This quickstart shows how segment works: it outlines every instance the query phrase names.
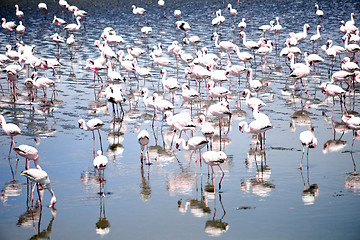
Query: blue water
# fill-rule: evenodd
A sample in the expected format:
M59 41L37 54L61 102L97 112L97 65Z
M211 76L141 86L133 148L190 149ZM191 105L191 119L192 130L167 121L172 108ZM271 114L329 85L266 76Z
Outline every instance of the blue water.
M279 46L267 58L269 67L262 67L257 55L253 78L271 83L258 95L267 105L261 110L270 117L274 128L266 132L266 147L254 157L251 151L251 135L238 132L238 123L243 120L252 122L252 115L240 93L236 92L235 76L232 79L230 109L233 113L230 130L223 140L222 148L229 158L221 165L225 172L220 191L218 185L222 173L215 167L216 194L210 191L213 181L207 165L195 165L195 155L190 161L190 152L182 150L171 153L164 140L172 137L172 130L165 124L162 130L151 127L153 111L145 108L134 78L130 80L124 105L125 114L121 126L112 124L112 108L102 94L108 83L94 87L93 72L85 69L85 60L99 57L99 50L92 44L100 38L104 27L112 27L126 40L121 46L123 50L127 44L145 49L149 54L152 46L163 43L165 55L175 62L175 58L166 51L173 40L181 41L185 33L175 29L174 9L182 10L182 19L191 25L190 36L197 35L201 38L200 48L206 46L210 52L219 54L222 63L226 63L227 55L216 48L210 38L214 30L222 32L221 40L234 41L242 51L246 50L227 8L227 2L237 8L237 1L195 1L165 1L166 19L162 18L162 13L156 1L85 1L69 2L88 12L86 23L75 35L74 58L70 61L70 52L65 44L60 45L60 53L49 36L59 30L51 24L53 16L63 17L58 1L48 1L48 12L45 22L34 1L18 1L19 7L25 14L26 31L23 37L25 44L36 44L36 56L52 59L59 54L62 65L57 71L56 86L57 96L53 105L45 106L41 103L43 94L40 88L34 102L30 106L24 83L27 74L23 71L19 74L17 103L11 101L5 72L1 74L0 112L8 122L17 123L23 132L14 138L17 145L24 144L36 146L40 155L39 164L49 174L57 199L55 209L47 208L51 196L45 191L43 209L37 208L24 220L24 216L29 210L27 203L27 181L19 173L24 167L24 159L20 158L15 185L8 161L10 138L0 133L0 186L3 191L0 206L0 239L28 239L40 233L51 239L205 239L216 237L223 239L357 239L359 235L359 180L358 172L360 142L356 140L351 154L352 131L347 131L341 138L347 144L340 151L324 153L323 148L326 141L340 138L341 134L333 131L332 122L321 113L331 116L332 102L322 94L315 79L324 82L328 80L329 61L322 51L318 52L326 61L317 65L317 75L312 74L308 77L310 100L304 93L293 96L283 92L291 86L288 68L279 54L288 33L301 31L304 23L310 24L308 37L301 45L302 51L312 52L312 45L309 41L310 36L316 33L316 25L320 23L314 11L313 1L241 1L238 8L237 23L245 16L247 24L246 32L249 39L256 40L261 36L257 27L279 17L283 28ZM320 47L330 38L338 45L343 45L339 29L341 20L350 21L350 13L355 12L355 23L359 22L360 3L356 1L317 1L325 15ZM101 118L105 124L101 131L104 150L110 161L105 172L105 198L101 198L99 183L94 175L92 134L78 128L77 120ZM306 168L306 155L302 172L298 168L303 153L298 134L309 127L290 117L301 109L307 111L318 140L317 148L309 150L309 169ZM152 165L141 166L137 134L142 128L150 132L150 154ZM154 30L146 38L141 34L137 16L132 15L131 4L146 8L149 24ZM145 81L150 92L162 92L158 68L154 65L152 70L153 76ZM1 1L0 16L17 22L12 1ZM175 64L166 67L169 76L177 77L180 85L187 81L184 71L186 65L182 62L177 73ZM355 113L359 112L358 84L356 92L346 99L346 107ZM227 20L222 27L214 29L210 22L219 8ZM0 29L0 53L4 53L9 36L7 31ZM179 91L175 97L175 113L186 108ZM333 122L341 123L342 109L336 99ZM139 58L139 65L152 67L152 59L146 54ZM313 195L303 197L303 189L315 188ZM201 111L199 106L208 102L196 102L194 109L194 116ZM183 45L185 52L193 53L193 45ZM15 168L15 155L12 151L10 160L11 166ZM233 64L240 64L235 54L231 52ZM242 75L241 90L248 84ZM66 12L65 19L72 23L71 15ZM218 226L217 230L210 232L210 226ZM209 119L217 125L217 120L209 115ZM214 148L219 149L219 142L214 142ZM196 207L195 202L202 203L202 208ZM266 37L273 41L273 32ZM47 76L52 78L52 72L48 69ZM340 70L337 62L333 71ZM15 45L16 41L13 37L10 45ZM106 80L106 71L100 75ZM96 138L96 151L100 146ZM202 135L199 129L194 135ZM290 130L291 123L297 126ZM128 75L122 68L120 73ZM119 70L118 61L115 66Z

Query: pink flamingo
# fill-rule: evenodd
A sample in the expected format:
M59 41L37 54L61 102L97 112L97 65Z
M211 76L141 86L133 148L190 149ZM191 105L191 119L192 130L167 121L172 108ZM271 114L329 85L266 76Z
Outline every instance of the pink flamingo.
M186 130L191 130L192 132L196 130L196 127L192 119L190 114L187 112L183 112L173 115L174 114L170 111L166 111L164 114L164 118L169 126L171 126L176 130L180 131L179 136L180 139L181 137L181 135L183 131L184 131L188 138L190 137L186 134Z
M360 117L352 115L353 114L347 115L349 114L342 116L342 120L349 128L353 130L353 137L352 144L350 152L352 153L352 149L353 149L354 142L356 135L356 131L360 130Z
M150 161L148 149L148 145L150 141L150 136L147 130L144 130L140 131L137 137L137 140L140 145L141 149L140 157L141 161L141 164L143 164L143 153L146 146L147 163L148 164L150 164Z
M28 168L29 170L30 162L29 160L33 160L36 168L41 170L41 168L38 162L39 157L38 150L34 147L28 145L22 144L17 147L14 148L15 152L19 153L18 154L26 159L25 167L26 171Z
M23 19L24 17L24 12L20 10L19 11L19 7L17 3L16 5L15 3L16 15L19 19Z
M346 112L347 113L345 105L343 99L342 101L342 96L345 96L346 92L346 91L339 86L336 85L331 83L332 82L325 82L321 84L320 87L324 93L333 98L333 104L331 118L332 119L334 107L335 105L335 96L338 96Z
M215 174L213 168L213 166L218 166L220 169L222 173L222 177L219 183L219 191L221 188L221 183L223 178L225 174L220 165L222 163L227 159L227 155L222 151L208 151L204 153L203 154L203 158L204 162L210 166L211 166L212 171L214 178L213 182L214 188L214 192L215 190Z
M187 142L182 138L177 139L175 142L175 146L179 151L180 149L180 144L184 150L189 150L193 152L199 151L200 159L200 166L201 164L201 149L207 145L208 144L208 140L202 136L197 136L190 138ZM197 163L197 158L196 161Z
M102 120L95 118L93 119L91 119L87 122L83 119L78 120L78 122L79 128L83 129L86 131L92 131L93 137L93 147L95 153L95 136L94 131L97 130L99 135L101 150L103 152L101 137L100 131L99 131L101 127L102 127L105 125Z
M51 198L49 207L52 208L56 202L56 199L55 194L51 187L50 182L49 176L48 175L44 170L36 169L29 169L21 172L21 176L22 175L26 177L30 180L36 183L32 189L31 194L30 202L31 202L33 198L33 194L36 186L38 187L38 192L39 190L39 186L43 188L47 188L50 193L52 197ZM40 202L41 204L41 199Z
M249 89L245 89L243 93L243 96L245 96L245 102L248 107L252 109L252 110L256 108L259 109L262 107L266 106L266 104L260 99L256 97L251 97L251 93L252 94Z
M164 5L165 5L165 1L163 0L159 0L158 3L159 7L162 9L163 13L163 17L166 18L165 10Z
M138 24L140 27L141 16L144 15L146 23L147 25L148 23L147 18L145 12L147 11L143 8L137 7L134 5L132 5L132 10L133 14L138 15L140 16L139 20L139 24Z
M102 150L98 150L97 152L97 156L94 158L93 163L94 168L98 171L99 175L100 187L100 194L102 194L102 197L105 197L104 188L102 188L102 183L105 181L104 172L107 166L108 162L108 158L104 155L102 154ZM103 189L101 192L101 188ZM102 175L101 173L102 170Z
M2 114L1 116L0 114L0 125L2 125L2 129L5 134L11 137L11 142L8 159L10 159L10 155L12 147L12 146L16 147L13 137L17 135L21 134L21 130L16 124L10 123L6 123L6 121Z
M7 22L5 18L2 18L1 21L2 21L2 25L3 29L4 29L10 32L9 41L9 45L11 40L11 35L12 31L14 31L15 30L17 26L15 22L9 21L11 22Z
M215 32L214 32L211 37L211 39L212 41L215 36L215 47L219 49L227 51L230 60L231 58L229 50L230 51L235 51L237 46L237 45L229 41L220 41L219 43L219 34Z
M299 138L303 147L303 151L302 158L300 164L300 169L302 169L302 162L305 150L305 147L307 147L307 161L308 159L309 148L315 148L317 145L317 139L314 134L314 128L309 129L311 130L307 130L300 133ZM308 169L308 165L307 163L307 167Z

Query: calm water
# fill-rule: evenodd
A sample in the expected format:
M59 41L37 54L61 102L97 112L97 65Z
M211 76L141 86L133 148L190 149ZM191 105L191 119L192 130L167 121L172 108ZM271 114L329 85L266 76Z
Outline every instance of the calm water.
M113 27L127 42L120 47L130 44L147 50L161 41L164 47L164 54L175 63L175 58L166 51L173 40L181 41L184 33L176 29L172 14L174 9L181 9L184 19L192 26L189 35L198 35L202 40L198 47L208 47L210 52L219 54L223 64L228 56L216 49L210 37L214 30L210 22L220 7L227 21L217 30L222 33L222 40L232 41L245 50L228 10L222 1L167 1L165 6L168 18L164 19L156 1L85 1L69 2L90 13L85 26L77 33L72 62L66 44L60 46L61 64L56 81L57 98L52 106L43 106L41 90L31 106L23 82L26 76L24 71L20 73L17 92L20 96L16 103L11 102L5 73L1 74L0 112L8 122L17 123L24 133L15 137L16 144L35 145L40 154L39 162L49 175L57 198L55 210L46 207L51 198L45 192L44 207L29 211L26 203L27 195L26 179L18 174L14 182L7 158L10 140L4 133L0 134L0 184L2 191L0 210L0 239L29 239L39 233L44 237L58 239L205 239L215 236L224 239L359 239L360 179L356 172L359 161L359 141L355 139L354 150L351 155L352 131L346 131L342 138L345 146L341 150L325 152L322 147L329 140L340 139L341 133L334 131L333 126L341 122L342 111L337 99L332 122L321 113L331 116L332 100L325 97L318 88L319 82L328 81L329 61L321 50L320 54L326 61L318 66L316 77L313 73L308 77L310 100L304 93L294 99L291 94L291 79L287 78L289 70L275 48L268 58L268 67L261 67L258 55L253 77L270 83L259 95L267 105L262 109L270 118L275 128L267 132L265 149L255 153L251 145L251 134L239 133L237 125L241 120L252 121L252 115L240 93L236 93L235 77L232 77L232 95L229 100L233 116L228 135L222 137L222 148L229 157L222 166L225 172L220 192L217 186L222 174L215 168L216 194L208 191L213 182L206 166L198 167L187 151L175 151L175 155L169 152L172 131L165 124L162 132L151 128L152 109L145 109L135 80L131 79L124 106L125 112L122 124L113 124L112 108L101 93L108 83L104 82L102 88L93 86L93 73L85 69L85 59L99 57L99 51L93 44L100 36L104 27ZM304 23L310 24L309 36L301 45L302 51L312 52L311 35L315 34L319 21L314 12L313 1L241 1L237 19L246 18L248 39L257 40L260 34L257 27L279 16L283 29L280 39L280 50L288 33L301 31ZM60 54L49 36L59 30L51 24L53 16L63 17L57 1L48 1L47 19L43 21L34 1L17 2L25 14L26 31L23 38L25 44L35 44L37 57L52 58ZM341 46L340 20L350 20L350 13L355 11L355 23L359 21L360 2L356 1L318 1L325 14L324 21L325 29L320 45L330 39ZM94 175L92 138L91 133L78 128L77 120L83 118L87 120L96 117L102 119L106 125L101 129L104 148L110 161L105 173L105 198L99 197L100 186ZM318 139L318 146L309 152L309 169L304 167L302 173L298 167L303 153L299 139L300 132L307 129L310 121ZM147 129L151 134L150 149L151 165L140 165L140 148L135 137L141 129ZM141 34L137 16L132 15L131 4L146 8L153 32L146 38ZM14 2L1 1L0 16L10 20L16 20ZM145 82L151 92L162 91L158 70L156 66L151 70L154 76ZM181 63L177 74L175 64L166 68L170 76L177 77L180 84L187 82L184 71L186 65ZM349 111L359 112L358 90L345 100ZM9 33L2 29L0 35L0 52L4 53ZM178 91L175 98L176 113L187 107ZM146 54L139 58L139 66L152 66L152 59ZM201 111L199 106L208 102L197 102L194 106L194 115ZM11 152L11 166L16 167L15 154ZM17 171L23 170L24 161L21 157ZM301 110L305 111L305 117L293 117ZM232 64L239 64L237 57L232 53ZM193 47L184 45L186 52L193 53ZM213 146L219 150L219 137ZM65 19L71 22L71 16L66 12ZM241 89L247 84L242 76ZM333 71L340 70L337 62ZM102 78L106 79L106 72L101 72ZM272 32L266 38L273 40ZM232 1L233 8L238 4Z

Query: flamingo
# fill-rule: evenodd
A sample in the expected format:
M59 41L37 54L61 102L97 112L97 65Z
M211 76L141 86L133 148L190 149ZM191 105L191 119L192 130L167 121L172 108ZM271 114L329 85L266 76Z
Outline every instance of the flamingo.
M147 89L149 88L142 88L141 91L141 95L143 96L143 100L145 107L155 108L153 107L155 107L154 98L153 96L148 97L149 90Z
M258 108L259 110L262 106L263 107L267 105L260 99L256 97L251 97L251 93L249 89L245 89L243 93L243 96L245 96L245 102L248 107L252 109Z
M138 25L140 26L141 18L141 17L143 14L146 22L147 25L148 23L147 18L145 12L147 11L143 8L137 7L134 5L132 5L132 10L133 14L138 15L140 16Z
M270 32L272 31L274 26L275 26L275 22L272 20L269 25L262 25L257 29L263 32L262 33L260 36L261 38L264 35L265 38L265 34L266 32Z
M166 17L165 11L164 4L165 6L165 1L163 0L159 0L158 3L159 7L163 10L163 15L165 19Z
M132 47L129 45L126 46L128 54L136 58L137 60L138 58L138 57L145 53L145 50L142 49L137 47Z
M214 116L218 118L219 122L220 137L221 135L221 128L222 130L221 123L221 119L225 117L229 117L229 123L231 119L231 115L232 115L228 107L228 103L223 101L219 102L218 102L209 106L208 111L209 114Z
M214 81L210 80L209 79L208 86L209 92L209 96L212 98L224 98L226 99L227 97L231 92L227 89L223 87L219 86L214 87L216 86L215 85Z
M174 9L174 18L180 18L181 16L181 10L176 9L175 11Z
M262 60L264 59L262 58L266 59L264 61L265 66L267 63L266 56L270 54L271 54L271 53L273 49L273 44L271 40L269 40L265 46L261 46L260 48L255 51L255 55L256 54L260 55Z
M313 52L314 50L314 45L316 41L317 44L317 49L319 45L318 44L319 41L321 37L320 30L321 26L319 25L317 25L317 32L316 34L311 36L310 40L313 44Z
M179 55L182 61L188 64L190 64L194 59L194 58L191 54L187 53L186 54L184 50L180 50L179 53Z
M77 17L76 18L76 25L75 23L67 24L64 28L64 30L72 32L75 32L79 30L81 26L80 19L82 18L79 16Z
M140 145L141 149L140 157L141 161L141 164L143 164L143 153L146 146L147 161L149 165L150 164L150 160L149 156L148 145L150 141L150 136L147 130L144 130L140 131L137 137L137 140Z
M55 81L45 77L38 77L38 73L37 72L33 72L31 76L31 78L27 78L25 81L25 85L30 89L32 99L34 99L34 94L32 90L33 86L34 87L37 89L42 88L44 93L45 103L46 101L46 96L47 98L46 90L48 86L52 86L53 90L53 93L51 97L51 101L52 101L52 97L55 96Z
M247 74L249 77L249 85L251 89L255 91L259 91L263 86L263 85L260 80L253 79L253 70L252 68L248 68L247 70Z
M238 28L242 31L245 30L246 26L245 18L242 18L242 21L238 24Z
M187 129L188 130L191 130L192 132L196 130L196 127L192 119L190 114L187 112L183 112L173 115L174 114L170 111L165 111L164 115L164 119L170 127L171 126L176 130L180 131L179 134L179 138L181 138L181 135L183 131L184 131L188 138L190 137L186 134Z
M7 135L11 137L11 142L8 159L10 159L10 155L12 147L12 146L16 147L13 137L22 133L20 128L15 124L11 123L6 123L6 121L2 114L1 116L0 114L0 124L2 127L3 132Z
M25 166L25 170L29 169L30 163L31 162L27 160L33 160L36 168L41 170L41 168L39 164L38 163L39 156L38 151L35 147L23 144L22 144L17 147L14 147L14 151L18 154L26 159Z
M303 151L302 158L300 164L300 169L302 169L302 162L305 150L305 147L307 147L307 158L308 160L308 156L309 148L315 148L317 145L317 139L314 134L314 128L309 129L311 130L307 130L300 133L299 138L303 147ZM308 164L307 167L308 169Z
M199 151L200 161L200 166L201 164L201 149L205 147L208 143L208 140L202 136L197 136L190 138L187 142L182 138L178 138L175 142L175 146L179 151L180 149L180 144L184 150L189 150L193 152ZM197 158L196 161L197 163Z
M108 69L108 73L107 75L109 80L113 82L116 81L125 81L126 79L125 77L121 76L121 74L113 69L113 65L110 61L106 63L106 65Z
M110 84L105 90L105 95L108 102L112 103L113 107L114 119L117 116L121 116L119 114L118 108L119 109L117 105L119 104L121 109L121 112L124 113L124 111L121 102L125 102L126 99L123 97L122 86L119 84ZM117 115L115 113L115 106L116 104L116 109Z
M47 9L48 11L46 3L42 3L42 2L38 4L38 8L41 12L43 16L43 20L46 20Z
M333 98L333 104L331 118L332 119L334 107L335 105L335 96L338 96L346 112L346 108L344 103L342 99L342 96L345 96L346 92L346 91L339 86L336 85L331 83L332 82L325 82L321 84L320 87L324 93Z
M84 119L80 119L78 120L78 124L80 129L84 129L86 131L92 131L93 137L93 148L95 153L95 136L94 131L97 130L99 135L101 150L103 152L101 137L100 131L99 131L101 127L102 127L105 125L102 120L101 120L97 118L93 118L86 122L85 121Z
M360 117L351 114L347 114L342 116L342 120L349 128L353 130L353 137L352 144L350 152L352 153L352 151L356 134L357 131L360 130Z
M150 67L141 67L139 66L137 60L135 63L135 72L142 77L143 77L143 84L145 87L145 78L153 77L152 76L152 74L150 70L151 70Z
M318 4L316 2L314 6L316 11L315 13L321 20L323 28L324 29L323 19L324 13L320 8Z
M215 133L215 129L212 125L212 124L206 121L206 118L204 114L201 114L199 117L199 122L201 126L201 131L202 133L205 138L210 140L210 149L212 149L212 143L213 137Z
M231 58L229 50L230 51L235 51L237 46L237 45L229 41L223 41L219 42L219 34L215 32L214 32L211 37L211 39L212 41L215 36L215 47L219 49L227 51L230 60Z
M170 101L172 100L175 90L176 92L179 88L180 90L180 87L176 78L167 78L167 73L166 69L162 69L161 72L162 75L163 73L162 79L161 81L164 89L168 91L169 91L170 97Z
M94 168L98 171L99 175L99 179L101 183L102 182L104 181L104 174L105 168L106 168L108 163L108 159L107 157L103 155L102 150L98 150L97 152L97 156L94 158L93 163ZM103 197L105 196L103 191ZM101 176L101 171L103 172Z
M343 62L342 66L341 64L341 69L345 71L351 72L352 73L356 71L360 70L360 69L357 63L351 61L349 57L344 57Z
M243 44L248 50L253 51L259 48L260 47L260 43L259 42L251 41L247 41L246 37L246 33L243 31L241 31L240 34L240 39L242 36L243 40Z
M56 202L56 199L55 194L51 187L50 182L50 180L48 175L44 170L36 169L32 169L25 170L21 172L21 176L22 175L26 177L30 180L36 183L33 188L31 192L31 199L33 198L33 194L35 189L35 185L36 187L37 185L39 190L39 186L43 188L46 188L50 193L52 197L51 198L49 208L52 208Z
M236 53L240 61L244 62L244 63L246 67L246 62L250 62L251 66L252 65L252 61L254 58L254 56L248 52L240 52L240 50L238 46L235 50Z
M189 101L191 104L191 113L192 111L192 102L200 96L199 92L194 89L191 89L189 85L185 83L182 86L182 96L184 100L185 101Z
M232 65L231 61L229 59L227 63L226 70L225 75L226 75L230 74L238 77L238 82L237 86L241 85L240 84L240 78L242 74L246 71L246 67L245 67L241 65ZM252 56L250 53L249 55L252 57ZM237 54L238 56L240 55L238 54Z
M262 133L264 133L264 139L265 137L265 132L268 130L273 128L273 126L268 119L264 118L254 119L249 125L247 122L243 121L239 122L239 125L238 125L240 133L245 131L247 133L256 134L258 139L261 143L261 147L263 140L262 142L263 136L262 138Z
M280 34L281 33L283 29L280 23L279 17L276 17L276 23L273 27L273 28L275 35L278 34ZM275 39L275 36L274 37Z
M228 9L230 13L231 16L233 16L234 24L236 24L236 20L237 10L231 7L233 6L229 3L228 5Z
M299 43L304 40L305 40L307 36L307 32L310 27L309 24L304 24L303 29L303 31L301 32L296 33L294 36L294 37Z
M10 32L9 41L9 45L11 40L11 35L12 31L14 31L15 30L17 26L15 22L12 21L8 22L7 22L5 18L2 18L1 20L2 24L2 28Z
M204 162L210 166L211 166L212 171L214 177L215 176L215 174L213 168L213 166L218 166L220 169L222 173L222 177L219 183L219 191L221 188L221 183L223 178L225 174L220 165L222 163L227 159L227 156L225 152L221 151L207 151L203 153L203 158ZM214 178L214 183L213 183L215 187L215 178L215 177ZM214 187L214 192L215 190L215 188Z
M19 7L17 3L16 5L15 3L16 15L19 19L23 19L24 17L24 12L20 10L19 11Z
M185 33L185 38L187 35L187 30L190 30L191 28L188 22L184 21L176 21L176 29L179 29L184 31Z
M162 112L163 116L163 120L164 118L164 112L166 111L170 111L174 109L174 106L170 101L160 98L158 94L157 93L153 93L154 105L155 107L154 118L157 117L157 111L158 111Z

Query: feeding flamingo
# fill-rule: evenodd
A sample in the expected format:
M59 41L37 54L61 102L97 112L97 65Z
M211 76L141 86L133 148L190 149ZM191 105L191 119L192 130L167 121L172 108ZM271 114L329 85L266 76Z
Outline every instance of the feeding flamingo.
M147 130L144 130L140 131L137 137L137 140L140 145L141 149L140 157L141 161L141 164L143 164L143 153L146 146L146 153L147 163L150 164L150 160L149 156L148 145L150 141L150 136Z

